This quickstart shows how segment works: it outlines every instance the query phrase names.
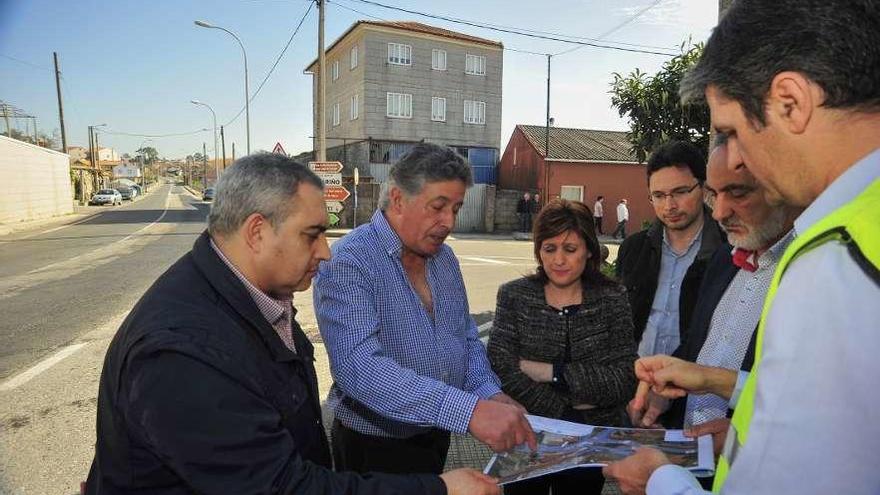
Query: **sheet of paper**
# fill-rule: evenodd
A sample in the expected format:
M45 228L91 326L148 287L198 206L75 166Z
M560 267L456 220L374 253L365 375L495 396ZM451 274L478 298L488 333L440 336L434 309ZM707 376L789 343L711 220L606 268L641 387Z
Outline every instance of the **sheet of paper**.
M672 462L693 471L699 475L712 474L714 467L711 437L702 437L697 440L685 437L680 430L669 431L658 429L615 428L580 424L531 415L527 418L537 434L538 450L535 454L522 445L509 452L493 456L483 472L498 478L504 484L540 476L577 467L599 467L632 455L640 446L650 446L662 450Z

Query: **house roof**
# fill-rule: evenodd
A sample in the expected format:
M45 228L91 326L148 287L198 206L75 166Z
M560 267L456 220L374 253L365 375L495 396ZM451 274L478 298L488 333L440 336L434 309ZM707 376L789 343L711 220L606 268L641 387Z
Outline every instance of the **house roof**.
M626 137L627 132L599 130L550 127L550 160L592 161L611 162L638 163L636 155L631 151L632 145ZM542 156L546 156L545 142L546 138L546 126L526 125L517 125L517 129L521 131L536 150Z
M374 21L360 20L355 23L330 45L325 49L325 53L329 53L342 41L357 28L361 26L374 26L443 37L460 41L475 43L497 48L503 48L503 43L486 39L412 21ZM318 62L316 58L306 68L307 73Z

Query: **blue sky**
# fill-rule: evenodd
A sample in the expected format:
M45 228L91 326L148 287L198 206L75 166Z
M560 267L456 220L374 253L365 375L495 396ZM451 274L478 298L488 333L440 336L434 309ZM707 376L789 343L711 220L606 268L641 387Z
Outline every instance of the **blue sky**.
M40 130L49 133L59 127L51 53L57 51L61 59L68 145L87 145L87 125L107 123L107 131L140 134L172 134L212 127L210 111L189 103L194 98L210 104L217 113L218 125L231 121L244 103L243 70L239 46L224 32L196 27L192 21L201 19L237 32L248 50L251 93L257 89L308 7L308 0L115 0L0 0L0 98L37 117ZM531 0L379 0L408 9L519 28L596 38L647 8L651 8L606 38L611 41L648 45L674 51L685 40L704 41L717 20L717 2L702 0ZM552 59L551 113L558 126L626 130L626 123L611 106L608 88L614 72L628 73L636 68L649 72L657 71L665 57L585 47ZM317 14L314 7L281 62L251 105L252 150L271 149L278 140L291 154L311 149L311 77L303 74L304 66L315 58L317 43ZM542 124L545 111L546 58L507 50L504 54L502 150L516 123ZM326 44L330 44L354 22L369 15L388 20L413 20L504 42L506 48L556 54L574 46L419 17L351 0L331 0L327 7ZM212 155L213 135L208 131L184 136L156 138L146 144L156 147L162 157L177 158L200 150L204 141ZM124 153L137 149L145 138L101 133L100 142ZM244 114L226 128L228 157L234 141L238 156L245 150Z

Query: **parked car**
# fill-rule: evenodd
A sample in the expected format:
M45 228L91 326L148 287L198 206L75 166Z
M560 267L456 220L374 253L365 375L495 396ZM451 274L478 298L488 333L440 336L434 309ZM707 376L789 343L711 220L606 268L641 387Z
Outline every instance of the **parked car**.
M122 195L115 189L102 189L95 193L89 202L90 205L104 205L108 204L113 205L121 205L123 200Z
M214 198L214 188L206 188L203 192L203 201L212 201Z

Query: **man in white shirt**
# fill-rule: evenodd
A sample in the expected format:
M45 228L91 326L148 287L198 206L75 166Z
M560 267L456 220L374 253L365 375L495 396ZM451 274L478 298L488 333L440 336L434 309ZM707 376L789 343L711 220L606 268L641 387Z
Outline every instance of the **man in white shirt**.
M738 445L737 451L724 450L731 468L715 488L725 494L840 493L872 495L880 492L880 473L876 461L880 446L880 423L865 419L880 408L880 396L873 393L880 370L880 335L876 332L880 314L880 276L876 237L860 235L880 226L880 181L880 8L874 0L825 1L817 0L736 0L721 19L696 67L682 80L681 92L686 102L704 94L709 105L714 129L728 138L729 168L744 163L765 188L770 201L807 208L795 221L795 235L816 241L802 250L797 236L790 249L798 255L780 275L776 292L764 310L757 364L743 389L743 377L731 371L685 363L664 355L637 361L641 401L648 389L669 396L708 391L727 398L750 412L746 429L728 434L728 445ZM619 479L624 493L673 494L703 493L694 479L654 449L642 449L630 458L606 467L605 475ZM850 215L842 230L829 230L826 238L815 236L854 204L868 221L856 223ZM749 396L744 406L740 392Z
M597 233L600 235L604 235L603 227L604 205L604 196L599 195L594 205L593 215Z
M626 238L626 224L629 219L629 213L627 205L627 199L622 198L616 208L617 220L617 227L613 235L614 239L620 236L621 240Z

